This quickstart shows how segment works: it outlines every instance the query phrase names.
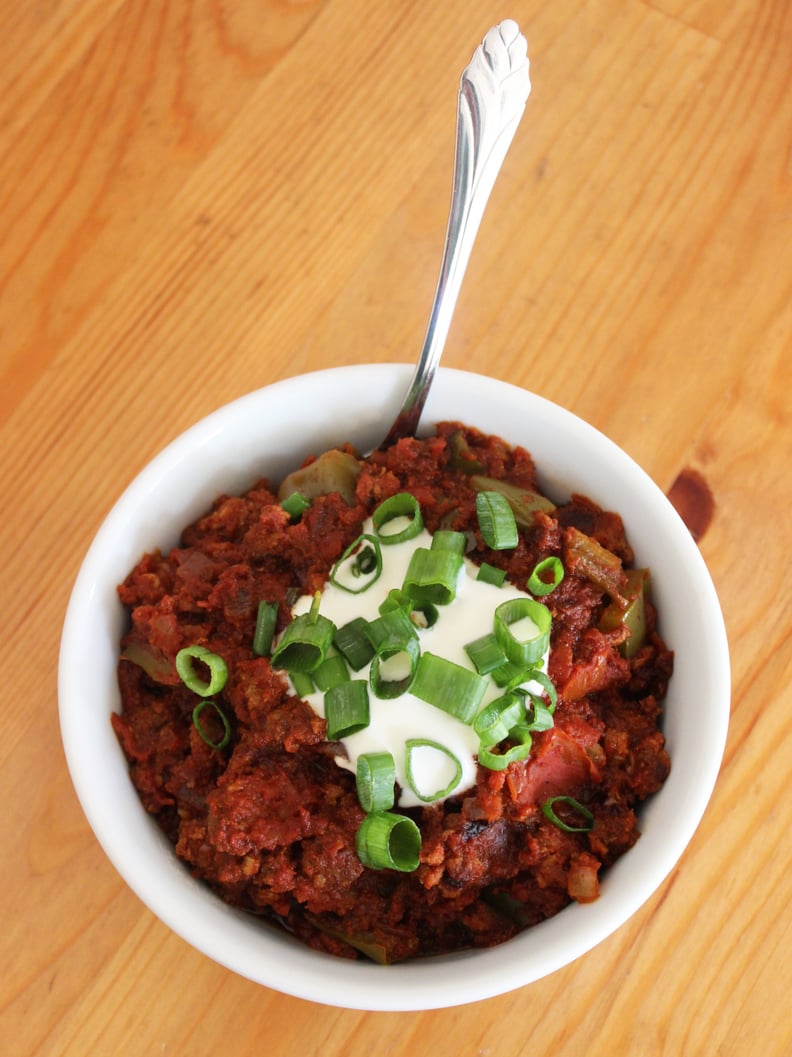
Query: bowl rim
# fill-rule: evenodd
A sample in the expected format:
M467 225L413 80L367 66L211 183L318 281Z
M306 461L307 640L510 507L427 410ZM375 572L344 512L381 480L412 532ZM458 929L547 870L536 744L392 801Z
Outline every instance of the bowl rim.
M298 374L252 391L216 409L173 439L127 485L100 525L76 576L64 619L58 669L59 713L62 741L71 777L83 810L101 846L128 885L160 919L187 942L217 962L254 981L299 998L345 1008L397 1011L441 1008L490 998L533 982L580 957L624 924L668 877L693 836L711 796L725 749L731 687L726 631L715 589L698 547L665 495L635 461L604 434L560 405L506 381L450 368L439 368L419 432L427 432L426 422L439 420L432 408L472 390L487 407L518 403L538 417L558 424L577 444L595 446L637 488L669 534L676 557L691 574L693 602L709 617L705 674L709 692L710 751L702 760L685 817L677 820L662 847L654 849L652 881L620 893L619 907L571 904L561 912L574 930L574 944L553 925L558 915L493 948L430 958L382 968L367 962L348 962L305 948L275 930L263 929L251 916L227 906L189 875L152 819L146 816L134 822L136 848L112 823L109 804L133 792L139 815L144 815L110 724L86 746L83 719L77 705L83 690L78 662L86 658L91 635L104 634L102 645L117 644L113 629L92 626L115 596L115 583L109 584L114 541L127 527L149 493L157 494L186 461L209 453L233 423L264 403L284 405L299 392L322 393L330 383L347 388L347 402L362 398L367 409L376 391L376 412L363 414L360 427L352 432L361 447L374 447L397 408L412 371L410 364L363 364ZM91 756L96 739L114 758L111 798ZM250 922L268 939L261 943L266 957L250 957ZM133 856L139 852L162 866L162 875L142 873ZM607 871L606 884L626 870L622 864L641 849L641 842ZM284 465L291 469L299 457L291 448ZM305 440L303 455L312 449L320 433ZM117 772L120 757L128 789L124 791ZM541 960L528 950L530 945L543 944Z

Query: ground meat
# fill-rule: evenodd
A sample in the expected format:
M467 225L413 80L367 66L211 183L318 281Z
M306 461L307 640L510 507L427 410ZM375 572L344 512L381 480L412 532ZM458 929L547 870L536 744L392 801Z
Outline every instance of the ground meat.
M159 823L188 867L230 904L260 915L315 948L343 957L367 956L383 962L500 943L574 901L596 899L600 873L639 839L637 805L662 786L670 767L659 720L674 660L657 632L656 612L646 598L642 645L625 652L626 626L603 626L603 613L620 591L634 556L618 516L581 497L532 515L513 551L490 550L478 529L472 474L485 475L538 493L536 471L529 453L457 423L443 423L427 440L409 438L361 462L355 493L318 495L299 518L286 514L269 482L260 481L242 497L221 496L206 515L187 528L171 553L145 555L118 589L130 615L118 667L123 710L111 718L142 802ZM354 848L363 816L352 775L334 762L339 748L327 742L325 722L291 692L285 677L251 649L259 601L278 604L277 631L286 626L295 597L321 589L335 563L379 502L402 490L417 497L429 532L448 527L466 533L469 558L498 566L521 588L537 562L551 555L565 558L566 576L544 600L553 617L549 674L559 694L552 729L535 734L530 756L499 772L479 766L476 787L432 806L406 810L422 831L421 863L413 873L363 868ZM228 744L215 749L200 736L192 717L198 699L174 672L177 651L198 642L224 658L229 681L214 701L230 725ZM555 796L573 797L591 815L594 825L559 828L541 808ZM613 561L601 578L587 566L587 544L608 551ZM204 720L217 728L210 739L219 743L224 728L209 709Z

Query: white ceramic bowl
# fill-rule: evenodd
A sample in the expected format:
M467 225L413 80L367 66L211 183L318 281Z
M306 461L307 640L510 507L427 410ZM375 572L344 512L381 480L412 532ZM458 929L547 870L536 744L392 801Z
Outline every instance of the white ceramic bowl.
M572 906L499 947L385 967L324 956L228 907L190 876L138 800L108 715L119 706L116 672L118 645L125 619L115 588L145 551L175 544L181 529L201 514L218 494L242 491L261 475L277 481L305 457L347 440L364 450L379 443L412 376L409 365L369 365L332 369L289 379L249 394L215 412L176 439L142 471L113 507L95 538L76 580L65 620L60 653L59 697L62 737L72 779L89 823L116 869L147 906L181 937L216 961L250 979L292 995L332 1005L373 1010L431 1009L484 999L530 983L573 961L616 930L650 897L674 867L702 817L718 772L726 737L730 695L729 657L723 621L713 584L695 543L664 495L620 448L569 412L529 392L490 378L448 369L439 370L422 421L423 430L443 419L457 419L527 448L536 459L543 488L554 498L578 491L622 515L639 564L650 566L664 636L676 655L664 724L673 769L663 789L643 807L641 840L605 874L598 902Z

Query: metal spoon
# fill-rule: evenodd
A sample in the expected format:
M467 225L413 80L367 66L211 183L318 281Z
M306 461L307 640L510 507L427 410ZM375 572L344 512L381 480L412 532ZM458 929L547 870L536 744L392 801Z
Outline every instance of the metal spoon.
M414 435L446 340L458 294L486 203L522 115L530 90L527 44L514 20L506 20L489 30L462 74L458 97L456 145L451 205L439 278L425 339L405 400L381 446L385 448L402 437Z

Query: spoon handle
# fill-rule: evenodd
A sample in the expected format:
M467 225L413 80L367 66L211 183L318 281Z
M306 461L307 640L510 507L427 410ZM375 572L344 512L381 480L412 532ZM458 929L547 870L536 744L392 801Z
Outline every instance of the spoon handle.
M458 98L456 142L451 205L440 273L423 347L403 405L382 445L386 447L403 436L414 435L446 340L460 287L488 198L523 113L530 90L527 44L514 20L506 20L489 30L462 74Z

